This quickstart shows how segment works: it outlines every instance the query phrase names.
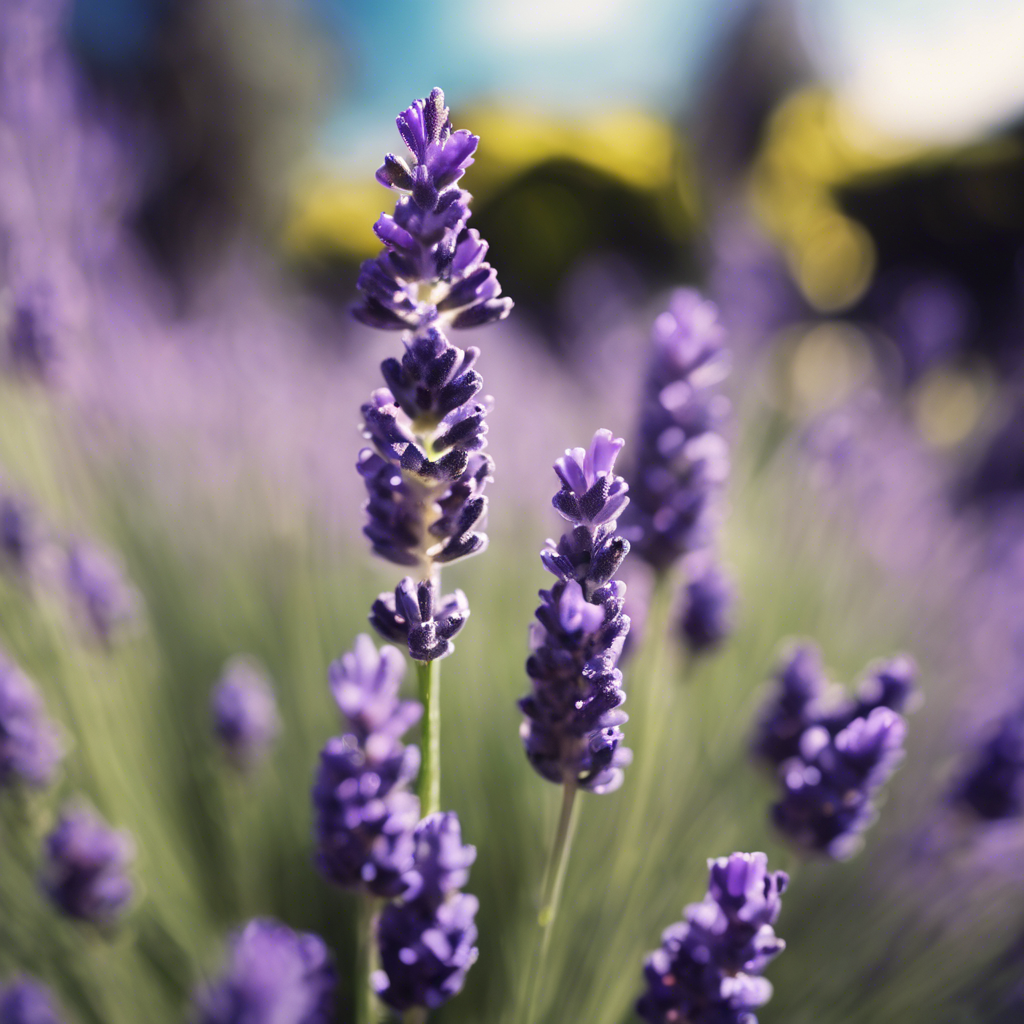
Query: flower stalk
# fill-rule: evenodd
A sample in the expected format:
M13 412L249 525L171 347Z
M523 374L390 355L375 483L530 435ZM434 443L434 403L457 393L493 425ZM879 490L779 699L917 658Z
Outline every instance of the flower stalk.
M422 731L422 762L417 787L421 808L421 814L425 817L440 810L441 770L440 755L441 749L440 740L441 722L440 699L440 659L425 662L417 661L416 666L420 701L424 708Z

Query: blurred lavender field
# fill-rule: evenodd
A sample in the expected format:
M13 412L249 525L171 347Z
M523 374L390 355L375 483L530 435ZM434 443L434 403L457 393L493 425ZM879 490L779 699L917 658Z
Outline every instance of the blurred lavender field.
M960 97L942 131L872 39L907 43L907 81L932 52L975 58L994 26L948 3L929 34L903 8L889 20L836 4L641 5L629 20L616 3L552 13L510 3L476 19L454 0L438 12L449 49L395 69L394 40L424 17L319 0L270 3L6 0L0 21L0 1022L241 1021L287 1024L392 1018L365 994L366 890L417 910L435 886L442 911L460 889L477 899L478 959L430 1021L541 1021L940 1022L1008 1024L1024 1017L1024 335L1023 91L1007 80L1012 44L993 45L992 71L920 86ZM403 704L387 719L398 660L329 667L370 630L366 614L403 573L370 555L358 458L366 403L403 338L352 319L360 262L381 250L369 226L396 201L372 176L385 152L399 152L394 115L442 85L455 127L478 133L471 219L515 308L499 322L452 332L451 345L477 347L487 409L487 551L445 571L445 588L464 590L473 611L444 662L412 661L401 694L413 698L418 668L443 663L440 810L454 813L476 861L436 822L442 867L406 889L365 873L348 887L325 861L323 805L310 799L322 747L356 734L372 763L382 734L429 754L425 728ZM571 640L600 603L602 671L622 670L626 723L610 697L599 732L634 753L573 774L580 823L535 985L544 864L561 819L542 728L557 728L533 705L524 757L520 698L551 699L552 669L526 656ZM753 918L786 941L722 967L733 1016L671 1002L683 981L651 953L681 915L683 949L713 912L745 935L707 860L753 850L791 877L781 903L773 874ZM633 547L606 575L572 576L614 544L617 513L553 510L554 462L601 427L626 440L619 463L633 501L618 531ZM851 783L851 765L860 722L880 736L876 759ZM411 288L428 317L451 272L438 257L437 281ZM541 586L564 611L526 638ZM535 556L565 529L574 568ZM688 503L680 520L665 520L667 493ZM878 80L891 83L892 108L879 115ZM399 1007L395 963L384 996Z

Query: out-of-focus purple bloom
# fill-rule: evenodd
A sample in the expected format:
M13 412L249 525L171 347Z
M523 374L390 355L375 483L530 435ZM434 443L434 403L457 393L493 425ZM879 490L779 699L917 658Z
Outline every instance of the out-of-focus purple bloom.
M694 557L688 566L688 579L683 589L683 604L680 622L681 633L690 651L695 654L702 654L712 650L722 643L732 630L732 617L735 595L730 581L718 564L709 557L698 560Z
M442 90L435 88L428 98L416 101L396 119L399 131L411 154L412 162L390 153L375 175L382 185L404 193L397 203L393 217L383 213L373 229L386 248L381 255L364 263L357 283L365 298L354 311L357 318L375 328L419 330L432 324L473 327L506 317L513 303L501 295L496 273L485 260L487 245L475 230L467 229L469 194L456 187L480 140L466 130L453 131Z
M662 946L649 956L645 965L646 991L637 1003L637 1014L651 1024L757 1024L756 1010L771 998L772 984L760 976L770 961L785 949L785 942L776 936L773 927L781 908L781 896L789 883L786 872L768 872L765 853L738 853L709 861L709 889L703 901L684 908L684 919L663 932Z
M778 827L803 848L839 859L850 857L860 846L862 833L877 817L872 798L902 760L906 726L902 716L888 708L878 707L865 717L856 718L834 737L822 726L813 726L801 735L799 755L783 763L778 772L784 795L773 807L773 819Z
M134 845L128 833L112 829L95 813L83 807L64 809L55 827L44 840L45 861L41 877L41 885L57 907L69 916L102 925L113 925L126 910L133 894L133 885L128 873L128 867L134 857Z
M22 978L12 982L0 989L0 1024L63 1024L62 1018L59 1014L47 989L37 982L27 978Z
M29 572L31 562L38 549L41 532L34 508L27 500L12 492L0 489L0 564L20 576L24 576Z
M45 382L52 381L58 361L58 353L52 317L51 305L54 300L42 286L24 290L24 294L17 297L10 315L10 321L7 329L6 348L2 362L15 374Z
M416 701L398 700L398 694L405 672L405 663L398 649L385 645L378 652L369 635L361 634L356 639L353 649L331 664L328 671L328 679L333 697L348 723L349 731L365 746L375 734L395 741L420 720L423 707Z
M763 713L753 740L754 753L776 770L784 795L773 807L773 818L780 829L805 848L839 858L849 857L860 847L860 834L876 820L873 797L902 760L906 724L900 713L911 708L915 695L916 665L906 654L872 663L853 698L826 678L819 649L811 643L801 643L785 656L777 673L777 692Z
M111 643L116 628L130 620L136 615L138 599L136 592L127 579L122 568L111 553L85 541L77 540L69 544L66 551L65 572L67 587L73 603L96 638L106 645Z
M865 717L876 708L885 707L899 713L911 710L915 695L916 665L906 654L880 660L870 665L854 697L850 697L842 687L828 681L823 665L820 650L811 642L800 642L783 657L776 674L777 689L775 694L765 707L753 741L754 753L775 767L800 754L802 734L812 727L821 727L834 737L858 717Z
M954 800L982 819L994 821L1021 817L1024 813L1024 707L1005 715L991 735L976 754L969 770L958 780L953 793Z
M415 863L408 876L409 888L401 904L391 904L381 913L378 929L381 968L373 976L373 985L382 1001L401 1012L416 1006L434 1009L461 990L467 971L477 958L475 917L479 904L475 896L458 891L468 880L468 870L477 855L474 847L462 845L458 817L452 812L429 815L417 827Z
M195 1024L327 1024L331 1020L335 976L326 945L316 934L296 932L274 919L256 918L232 937L227 966L220 977L197 993Z
M657 571L666 571L680 556L708 545L710 538L717 495L729 473L727 442L717 431L728 411L728 401L713 390L729 370L723 343L724 334L716 307L693 290L681 289L673 295L668 309L656 319L652 333L652 351L645 380L634 463L630 476L630 507L623 517L623 535L629 539L634 551Z
M395 897L409 886L404 877L413 865L415 847L413 832L419 819L419 800L406 788L419 769L419 749L401 744L400 735L420 717L423 709L415 702L400 702L397 695L405 669L404 660L395 648L383 647L379 654L368 636L359 636L352 652L332 664L329 674L331 689L352 731L330 739L322 751L313 790L318 867L331 881L348 888L361 887L380 896Z
M265 673L257 664L247 657L237 657L228 662L211 695L211 714L214 734L230 760L242 769L251 768L265 756L280 730L280 721L273 689Z
M391 593L381 594L371 607L370 622L385 639L405 644L412 658L418 661L430 661L445 657L453 652L454 646L451 640L463 627L470 611L465 595L461 589L439 598L436 585L432 580L415 584L411 577L405 577Z
M30 680L0 650L0 789L20 782L37 787L46 786L52 779L63 754L58 730L46 716L42 700Z
M550 591L540 591L541 603L530 631L531 654L525 666L534 690L518 703L526 718L520 730L529 761L542 776L552 782L576 785L597 793L609 792L622 784L624 767L630 763L632 753L622 746L621 726L629 717L620 709L625 699L618 662L630 622L622 612L626 585L610 579L629 550L628 542L615 535L616 518L628 501L625 482L614 474L614 461L623 443L606 430L598 430L589 449L571 449L554 466L563 486L553 500L554 507L573 527L556 544L550 540L541 557L546 568L559 578Z

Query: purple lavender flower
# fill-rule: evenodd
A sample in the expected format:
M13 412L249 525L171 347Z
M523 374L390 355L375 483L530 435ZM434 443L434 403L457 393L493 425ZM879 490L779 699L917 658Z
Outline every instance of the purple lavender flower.
M33 556L37 553L40 531L34 510L28 501L16 494L0 490L0 565L23 577L28 573Z
M64 1024L47 989L37 982L28 978L20 978L0 989L0 1024Z
M228 964L220 977L197 993L195 1024L327 1024L331 1021L335 977L326 945L316 934L296 932L271 918L256 918L231 938Z
M397 699L406 666L398 650L386 646L378 653L368 635L358 636L352 652L330 665L329 676L332 691L351 731L329 740L321 753L320 765L312 793L314 807L318 866L328 879L346 888L362 887L380 896L395 897L409 886L404 877L412 868L415 849L413 832L419 819L419 800L406 788L419 769L419 749L401 744L400 737L421 716L420 704Z
M770 999L773 987L761 975L769 962L785 949L785 942L776 936L773 927L781 908L781 897L789 881L785 871L768 872L765 853L737 853L709 862L709 889L703 901L684 908L684 919L663 932L662 946L649 956L645 965L646 991L637 1003L637 1014L651 1024L757 1024L756 1010Z
M638 445L630 478L631 506L623 518L623 531L638 555L659 572L667 570L680 556L708 545L715 512L714 498L729 473L727 444L717 431L728 410L728 401L711 390L729 371L717 309L693 290L682 289L673 294L669 308L656 319L652 334L652 349L641 406Z
M847 858L859 849L861 833L875 821L874 796L902 760L906 724L900 713L911 707L915 693L916 665L906 654L872 663L853 698L826 679L818 647L805 642L794 647L783 660L777 673L778 693L765 709L753 740L753 751L776 771L784 794L771 811L778 827L803 847L838 858Z
M786 760L799 754L801 737L806 730L817 723L822 699L829 686L823 667L820 650L812 643L802 643L795 646L784 656L776 673L777 693L764 710L753 741L754 753L776 767Z
M223 750L230 760L241 769L251 769L265 756L280 730L280 721L273 689L265 673L257 664L247 657L237 657L228 662L211 695L211 712L213 731Z
M66 549L65 576L69 593L75 606L92 633L102 644L109 645L117 628L133 618L137 607L137 595L127 580L121 567L112 554L93 544L78 540L71 542Z
M704 557L698 562L695 557L688 567L688 580L683 589L683 605L680 623L681 633L690 651L694 654L702 654L711 651L722 643L732 630L732 614L734 602L734 592L729 580L720 567L709 557Z
M401 903L387 906L379 918L378 933L381 967L373 976L373 985L380 999L401 1013L413 1007L436 1008L461 990L467 971L477 958L475 917L479 904L475 896L458 891L468 880L468 870L477 855L474 847L462 845L458 816L452 812L429 815L417 827L415 863L408 876L409 888Z
M403 193L392 216L382 214L373 229L385 246L381 255L364 263L357 283L365 298L354 311L357 318L373 327L417 331L432 324L473 327L506 317L513 303L501 296L495 271L484 260L488 247L475 230L467 229L469 194L456 187L480 140L466 130L453 131L442 90L435 88L427 99L417 100L397 118L398 130L412 157L412 163L389 153L375 175L380 184Z
M24 289L14 304L8 329L6 352L3 360L12 372L20 376L34 379L45 383L52 381L56 370L58 356L52 310L53 296L42 286Z
M957 782L952 795L955 801L982 819L994 821L1021 817L1024 813L1024 707L1004 716L988 739L977 752L969 769Z
M625 482L613 473L615 459L624 442L605 430L597 431L589 449L571 449L554 466L563 486L553 500L555 508L573 527L556 544L551 540L541 556L545 567L559 578L550 591L543 591L530 636L531 654L525 666L534 690L518 703L526 718L520 730L527 756L534 768L549 781L576 785L598 793L609 792L622 784L624 767L630 763L631 752L623 747L620 727L628 719L621 707L625 700L621 671L616 667L629 626L629 618L622 613L625 584L609 580L629 550L628 542L615 535L616 519L628 500Z
M865 717L856 718L834 737L824 726L813 726L802 734L799 755L783 763L778 771L784 794L772 809L774 823L793 840L806 849L840 859L850 857L861 845L861 833L871 825L877 816L872 799L902 760L906 725L902 716L888 708L878 706Z
M384 360L381 369L387 387L376 390L362 409L364 435L374 447L361 450L357 466L368 491L366 535L378 555L396 564L417 568L420 580L433 581L440 566L482 552L488 541L482 530L487 514L486 484L493 478L493 462L484 452L490 398L480 396L483 380L474 367L480 350L455 346L444 336L443 327L472 327L506 317L512 301L501 296L496 273L484 260L488 246L467 226L469 194L456 187L480 140L467 131L453 131L442 91L435 88L427 99L418 100L398 117L398 129L411 154L411 162L390 153L377 173L379 183L403 193L392 216L383 214L374 227L386 250L363 265L357 284L364 296L354 315L369 326L405 331L403 358ZM408 601L403 612L401 594L378 601L371 620L387 637L407 642L412 658L425 662L451 653L451 639L469 608L451 606L461 616L435 621L432 612ZM417 597L437 602L430 583L423 583Z
M0 650L0 789L21 782L32 786L45 787L52 779L63 754L58 730L46 716L41 698L30 680Z
M45 861L41 878L42 887L60 910L69 916L101 925L113 925L126 910L133 894L133 885L128 873L128 866L134 857L134 844L127 833L111 829L97 814L83 807L65 809L54 828L44 840Z
M460 631L469 615L468 601L461 589L439 599L436 585L432 580L415 584L411 577L405 577L395 589L394 594L386 593L380 595L371 608L370 622L384 638L407 645L412 659L424 662L448 656L454 649L451 639Z

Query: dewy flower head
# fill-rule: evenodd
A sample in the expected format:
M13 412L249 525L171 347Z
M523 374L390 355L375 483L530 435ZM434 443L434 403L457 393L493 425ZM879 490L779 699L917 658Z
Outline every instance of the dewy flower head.
M220 977L197 994L195 1024L327 1024L332 1018L332 1005L335 980L326 945L315 934L295 932L272 918L253 919L232 938L228 964Z
M541 556L544 566L559 579L549 592L543 590L530 635L532 652L525 666L534 688L519 704L526 717L520 730L529 761L542 776L552 782L571 784L600 793L612 791L623 782L623 768L631 762L631 752L622 746L621 726L628 718L621 708L625 698L618 662L629 627L629 618L622 613L625 585L610 579L628 552L629 544L615 534L616 518L628 501L625 484L614 472L614 461L623 443L605 430L598 430L589 449L571 449L554 466L562 486L552 504L573 528L556 543L550 541Z
M64 1024L47 989L37 982L28 978L19 978L0 989L0 1024Z
M211 695L211 706L213 730L224 751L235 764L244 769L251 767L264 757L280 730L280 721L273 689L263 669L248 657L235 657L227 664Z
M332 882L345 887L363 889L383 897L394 897L408 889L407 873L412 868L415 850L413 832L419 819L419 801L407 788L419 769L419 749L401 744L401 734L418 720L423 710L418 703L399 701L398 692L406 667L398 650L386 646L378 653L368 635L359 636L352 652L333 663L329 671L330 687L351 731L328 741L322 752L313 791L318 867Z
M476 897L459 891L468 879L468 869L475 859L475 847L462 845L458 818L452 811L427 816L416 829L416 860L408 876L409 888L402 903L386 906L380 917L378 932L381 966L372 979L379 998L401 1013L413 1007L436 1008L461 990L466 973L477 957L475 915L479 906Z
M0 789L20 782L34 786L45 786L52 780L63 753L58 730L46 716L41 698L30 680L0 650Z
M703 902L686 906L683 920L665 930L661 947L649 956L645 966L647 990L637 1003L637 1013L650 1024L757 1024L754 1011L771 999L772 985L759 975L786 946L775 934L773 927L781 908L781 896L788 884L786 872L768 872L765 853L738 853L709 861L709 888Z
M652 349L645 381L634 464L630 475L631 501L623 529L635 552L657 571L667 570L680 556L708 545L714 520L716 496L729 474L728 449L718 430L728 411L728 402L713 389L729 370L716 307L692 290L682 289L673 294L669 308L656 319L652 335Z
M134 858L134 844L127 833L111 829L97 814L83 807L66 808L44 842L45 859L41 880L44 889L59 909L69 916L103 925L113 924L126 910L133 894L133 885L128 874L128 866Z
M419 330L433 324L469 328L506 317L513 303L501 295L496 273L485 261L487 246L476 231L467 228L470 195L455 186L477 150L478 138L465 130L454 131L441 89L434 89L428 98L416 101L397 118L398 130L409 150L411 161L389 153L376 175L383 186L405 193L398 201L393 217L383 213L373 229L386 248L380 256L364 263L357 283L365 298L353 312L359 320L377 328Z

